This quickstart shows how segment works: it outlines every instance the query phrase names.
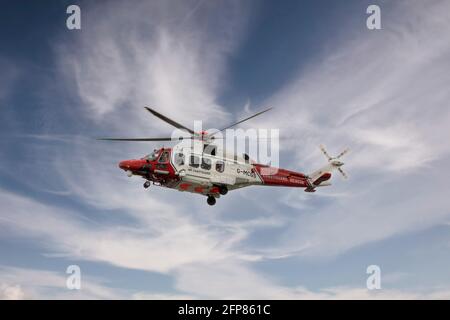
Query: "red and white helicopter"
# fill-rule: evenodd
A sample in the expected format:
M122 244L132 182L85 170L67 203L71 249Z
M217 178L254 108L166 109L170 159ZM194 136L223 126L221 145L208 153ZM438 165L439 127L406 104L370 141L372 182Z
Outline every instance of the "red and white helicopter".
M172 138L101 138L97 140L120 141L181 141L171 148L165 148L155 149L154 152L139 159L126 160L119 162L119 167L125 171L129 177L136 175L145 179L144 188L148 188L151 184L207 196L207 204L212 205L216 204L216 199L232 190L254 185L294 187L304 188L306 192L315 192L317 187L330 186L331 172L336 168L346 179L347 177L341 167L345 164L338 159L348 152L347 148L336 157L331 157L322 145L319 147L328 160L328 164L310 174L306 174L256 163L245 153L241 155L231 154L219 149L219 145L215 143L215 135L270 110L271 108L257 113L249 117L239 121L211 134L204 131L197 133L154 110L147 107L145 109L155 116L178 129L188 133L188 137Z

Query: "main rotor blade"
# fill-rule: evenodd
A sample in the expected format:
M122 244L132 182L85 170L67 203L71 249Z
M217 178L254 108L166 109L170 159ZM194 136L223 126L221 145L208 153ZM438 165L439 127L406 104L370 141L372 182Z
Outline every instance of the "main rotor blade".
M271 107L267 109L259 112L253 115L230 125L222 129L215 133L213 133L213 135L219 132L225 131L225 130L237 125L251 119L264 113L273 109L272 107Z
M195 133L194 131L180 124L169 118L150 108L146 107L144 108L146 109L155 116L168 123L176 128L185 130L190 133L194 135Z
M191 139L191 137L180 137L175 139L163 137L164 138L99 138L96 140L111 141L170 141L187 139Z

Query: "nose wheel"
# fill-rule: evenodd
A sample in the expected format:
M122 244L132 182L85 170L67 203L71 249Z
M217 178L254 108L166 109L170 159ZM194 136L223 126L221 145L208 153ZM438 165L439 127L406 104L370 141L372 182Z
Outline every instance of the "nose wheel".
M146 189L150 187L151 183L150 181L146 181L143 185L144 188Z
M211 206L215 205L216 201L215 197L211 196L208 196L207 199L207 203Z

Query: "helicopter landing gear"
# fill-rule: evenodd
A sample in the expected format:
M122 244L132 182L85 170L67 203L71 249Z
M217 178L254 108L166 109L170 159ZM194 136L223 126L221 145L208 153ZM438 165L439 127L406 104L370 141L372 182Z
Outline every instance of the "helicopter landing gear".
M144 188L146 189L150 187L151 183L150 181L146 181L143 185Z
M211 206L215 205L216 201L215 197L214 197L210 195L209 195L207 199L207 203Z
M226 195L228 192L228 188L225 186L220 186L219 189L219 193L222 195Z

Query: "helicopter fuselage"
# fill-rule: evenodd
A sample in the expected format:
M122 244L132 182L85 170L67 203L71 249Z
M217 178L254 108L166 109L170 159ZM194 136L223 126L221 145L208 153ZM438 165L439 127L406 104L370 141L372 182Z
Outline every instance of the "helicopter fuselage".
M218 198L229 191L240 188L255 185L278 186L306 188L311 188L311 181L302 173L255 163L248 158L235 156L233 157L219 156L212 152L194 152L193 148L179 144L171 148L161 148L150 155L140 159L126 160L119 163L119 167L127 172L129 176L137 175L147 180L143 187L148 187L150 183L180 191L200 194L210 197ZM331 173L321 177L321 183L331 178Z

